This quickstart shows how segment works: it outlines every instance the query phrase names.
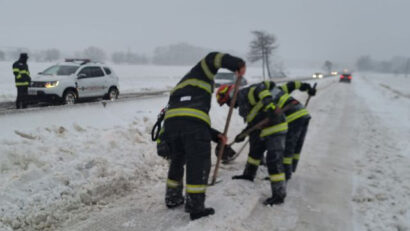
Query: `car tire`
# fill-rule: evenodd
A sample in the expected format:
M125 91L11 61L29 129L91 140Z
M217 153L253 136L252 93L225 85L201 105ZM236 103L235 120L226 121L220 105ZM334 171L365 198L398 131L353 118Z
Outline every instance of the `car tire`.
M108 92L104 98L104 99L112 101L114 101L118 99L119 93L118 89L114 87L111 87Z
M64 104L71 105L76 103L77 102L77 98L78 98L76 93L72 90L68 90L64 92L62 102Z

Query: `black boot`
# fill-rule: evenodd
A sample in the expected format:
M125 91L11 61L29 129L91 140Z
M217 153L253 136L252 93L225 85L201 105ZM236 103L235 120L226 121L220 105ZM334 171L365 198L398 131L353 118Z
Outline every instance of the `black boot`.
M213 215L215 212L216 211L212 208L205 208L205 209L199 212L194 213L190 213L190 218L191 220L195 220L206 216Z
M284 202L286 195L286 183L285 181L282 181L278 182L272 182L271 185L272 193L272 197L268 198L264 201L264 205L275 205L284 203Z
M212 208L205 208L204 204L205 198L205 194L203 193L187 193L186 198L185 212L190 213L190 219L193 220L199 219L199 218L211 215L215 213L215 210Z
M255 177L257 172L258 166L252 165L248 163L247 163L245 167L244 171L242 175L237 175L232 177L232 179L239 179L248 180L253 182L253 181Z
M165 202L167 207L170 208L175 208L183 204L184 204L184 198L182 195L182 185L179 186L175 188L173 188L167 187L166 192Z

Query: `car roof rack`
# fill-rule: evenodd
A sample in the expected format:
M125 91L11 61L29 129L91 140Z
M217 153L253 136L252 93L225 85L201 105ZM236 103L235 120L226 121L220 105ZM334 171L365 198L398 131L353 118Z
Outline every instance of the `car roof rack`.
M83 65L92 61L89 59L72 58L67 58L66 57L65 62L71 62L76 63L74 62L79 62L80 65Z

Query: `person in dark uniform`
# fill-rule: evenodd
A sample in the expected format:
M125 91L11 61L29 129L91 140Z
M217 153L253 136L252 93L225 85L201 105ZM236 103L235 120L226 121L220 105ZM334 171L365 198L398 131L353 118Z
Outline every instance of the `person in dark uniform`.
M286 180L290 180L293 172L295 172L300 156L301 151L305 138L311 116L304 106L297 100L290 95L295 90L306 91L310 96L314 96L316 93L316 88L311 87L309 83L298 81L290 81L285 84L276 87L271 90L271 93L275 103L285 114L288 125L288 130L286 138L286 147L283 161L286 178Z
M15 83L17 90L16 107L17 109L26 108L28 103L28 88L30 84L31 80L29 71L27 63L28 57L27 53L21 53L19 59L15 62L14 62L12 67L13 69L13 73L15 77Z
M166 192L165 201L168 208L174 208L184 204L183 189L183 185L184 165L186 165L185 211L189 213L191 220L214 214L214 208L205 208L205 195L211 163L211 138L217 136L222 142L226 142L226 137L221 134L215 134L211 128L211 121L208 114L211 106L211 100L214 87L214 76L220 68L225 68L241 76L245 73L246 67L245 62L240 58L227 54L216 52L212 52L207 55L188 72L171 91L167 109L165 113L164 122L164 137L169 146L171 154L170 160L170 164L166 186Z
M268 122L260 129L254 131L249 134L250 138L250 150L245 168L242 175L233 176L232 179L240 179L253 181L255 177L265 151L267 152L266 164L268 168L268 172L271 185L272 197L267 198L264 202L265 205L283 204L286 196L286 184L283 163L283 159L285 148L286 135L288 128L285 116L277 107L274 103L273 98L270 91L275 87L275 83L268 81L262 82L243 88L239 90L235 107L239 108L239 113L248 126L235 139L236 142L241 142L246 138L245 131L250 128L269 118ZM221 106L224 104L230 105L233 94L234 85L222 85L217 92L217 98L218 102Z

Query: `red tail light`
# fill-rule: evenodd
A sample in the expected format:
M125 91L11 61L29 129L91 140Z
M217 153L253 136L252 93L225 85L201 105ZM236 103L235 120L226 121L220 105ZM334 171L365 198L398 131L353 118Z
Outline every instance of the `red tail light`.
M342 75L341 74L340 79L343 79L345 77Z
M348 76L348 79L351 80L352 78L352 76Z

